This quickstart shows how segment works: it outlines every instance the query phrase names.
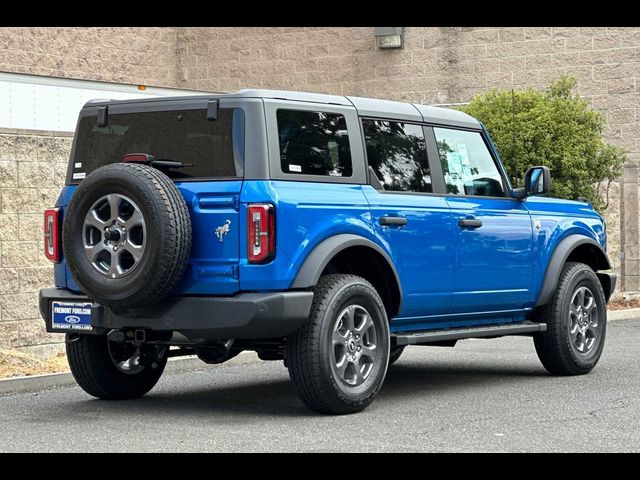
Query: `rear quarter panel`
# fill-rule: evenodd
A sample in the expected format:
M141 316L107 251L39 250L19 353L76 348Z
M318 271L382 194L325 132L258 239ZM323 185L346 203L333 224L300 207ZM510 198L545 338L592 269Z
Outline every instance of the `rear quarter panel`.
M360 185L312 182L266 181L245 181L241 197L240 217L246 219L247 203L258 202L274 203L276 212L276 256L272 262L262 265L255 265L247 263L247 228L246 221L241 227L240 248L241 252L240 271L240 290L277 290L289 288L303 262L316 245L325 239L338 234L356 234L372 240L388 251L373 232L369 207Z
M68 270L65 256L63 249L60 263L54 263L54 285L59 288L68 288L77 292L81 292ZM65 186L61 191L56 202L56 207L60 207L62 210L62 219L64 222L64 216L66 205L67 205L77 186Z

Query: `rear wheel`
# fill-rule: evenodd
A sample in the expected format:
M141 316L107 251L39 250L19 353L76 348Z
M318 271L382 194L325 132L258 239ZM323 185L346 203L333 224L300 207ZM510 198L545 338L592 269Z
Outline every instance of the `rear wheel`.
M600 281L588 265L576 262L568 262L563 268L554 294L551 300L536 313L537 320L547 324L547 331L538 333L534 337L536 351L545 369L554 375L574 375L585 374L591 371L600 359L603 350L606 333L606 300Z
M145 394L154 387L162 374L167 362L167 347L144 345L138 347L130 343L116 343L108 341L107 337L103 335L76 335L68 334L66 344L67 355L71 371L76 381L85 392L97 398L115 400L137 398Z
M352 275L335 274L322 276L314 291L314 298L309 319L297 332L287 339L286 356L290 375L302 400L309 408L320 413L345 414L361 411L370 404L383 383L388 364L390 344L388 322L383 303L373 286L363 278Z

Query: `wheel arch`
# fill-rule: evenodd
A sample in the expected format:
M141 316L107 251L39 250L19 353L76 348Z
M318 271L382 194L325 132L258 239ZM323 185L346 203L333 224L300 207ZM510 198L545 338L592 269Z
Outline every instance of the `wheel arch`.
M290 288L313 288L324 273L350 273L361 276L369 281L381 295L389 320L400 311L402 300L402 289L399 275L388 253L372 240L353 234L340 234L328 238L319 243L309 254L304 261Z
M559 279L561 271L566 262L571 261L584 263L590 266L594 271L611 269L611 265L605 252L601 246L592 238L578 234L573 234L566 237L559 242L549 260L538 299L535 305L537 307L544 305L550 300ZM605 295L608 300L612 292L610 282L605 282L601 281Z

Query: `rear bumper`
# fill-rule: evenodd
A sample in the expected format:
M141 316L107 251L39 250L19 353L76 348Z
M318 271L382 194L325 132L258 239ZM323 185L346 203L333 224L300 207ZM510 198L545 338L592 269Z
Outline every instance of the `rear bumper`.
M308 317L314 293L306 291L288 291L286 292L254 293L244 293L231 297L170 297L152 306L120 312L116 312L99 304L93 303L91 311L91 324L94 333L105 333L112 329L132 328L159 331L177 331L191 338L224 339L254 339L283 337L293 333ZM60 332L51 328L51 301L84 302L92 302L85 296L76 294L66 289L49 288L40 290L39 299L39 307L48 332Z

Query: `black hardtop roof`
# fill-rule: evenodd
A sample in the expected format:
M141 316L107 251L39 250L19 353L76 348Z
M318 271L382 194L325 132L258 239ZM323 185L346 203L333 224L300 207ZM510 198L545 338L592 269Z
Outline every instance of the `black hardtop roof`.
M98 99L87 102L84 107L91 107L108 105L151 104L158 102L186 102L190 103L201 102L216 98L223 99L261 98L276 99L295 102L304 102L355 107L359 115L377 118L385 118L459 126L477 129L482 125L474 118L463 112L453 109L410 103L370 98L289 91L258 89L245 89L232 93L218 93L191 95L186 95L171 97L157 97L138 99L118 100Z

